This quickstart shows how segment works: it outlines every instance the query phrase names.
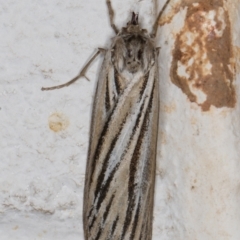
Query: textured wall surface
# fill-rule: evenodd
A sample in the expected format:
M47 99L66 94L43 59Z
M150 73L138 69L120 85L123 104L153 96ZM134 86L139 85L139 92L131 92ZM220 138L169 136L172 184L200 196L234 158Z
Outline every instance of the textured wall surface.
M1 240L64 239L70 240L83 239L82 224L82 199L92 98L102 58L97 59L87 73L90 83L83 78L69 87L54 91L42 92L40 88L64 83L74 77L98 47L109 47L110 39L114 34L109 25L105 1L89 0L91 1L75 0L66 1L54 0L46 1L26 0L18 1L10 0L0 4L1 37L0 42L0 136L0 208ZM240 107L238 101L240 74L240 29L240 1L173 0L160 23L157 45L161 47L159 60L160 68L161 104L157 177L155 203L153 240L240 240L240 190L240 167L239 150L240 126L239 121ZM122 1L114 0L113 7L116 11L116 24L120 27L126 23L132 10L139 11L144 28L151 29L157 5L159 10L165 1L137 0Z
M239 20L240 6L239 1L193 0L182 0L175 4L168 16L161 23L167 22L170 24L162 26L160 39L162 47L160 61L163 72L160 68L161 92L160 134L159 149L157 187L156 191L157 197L155 216L160 216L159 221L155 221L157 239L175 240L179 239L184 240L236 240L240 239L240 233L239 226L240 222L239 189L240 183L239 132L240 128L239 119L239 48L240 44L239 31ZM170 69L170 79L167 74L169 74L165 69Z

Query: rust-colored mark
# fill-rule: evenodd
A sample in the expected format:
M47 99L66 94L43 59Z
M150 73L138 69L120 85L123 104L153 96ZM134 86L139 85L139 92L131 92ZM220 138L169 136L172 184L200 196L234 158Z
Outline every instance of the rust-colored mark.
M69 122L66 116L61 113L53 113L53 114L49 116L49 121L48 119L49 125L49 127L52 131L57 132L64 130L69 126Z
M223 0L190 0L182 2L182 7L187 7L187 12L184 27L176 36L175 45L173 52L173 59L171 69L171 80L176 85L185 93L191 102L195 102L202 107L202 111L208 111L212 105L218 108L225 107L234 107L236 102L235 91L233 84L235 73L235 62L233 56L233 51L231 35L231 30L228 12L223 8Z

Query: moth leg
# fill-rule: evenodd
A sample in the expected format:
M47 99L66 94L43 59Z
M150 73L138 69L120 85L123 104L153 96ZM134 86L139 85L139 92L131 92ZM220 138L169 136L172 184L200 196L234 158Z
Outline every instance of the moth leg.
M163 13L171 0L167 0L164 5L160 12L159 13L155 22L153 26L153 29L151 35L152 38L155 38L157 34L158 26L159 21Z
M98 48L97 54L96 52L93 57L89 60L83 68L78 75L71 80L64 84L59 85L51 87L45 87L47 88L43 87L41 89L42 91L49 90L59 89L65 87L69 86L70 85L76 81L81 77L85 77L89 82L89 79L85 76L87 75L85 75L88 68L95 59L99 54L106 51L106 50L102 48Z
M108 9L109 16L110 22L110 24L116 34L118 34L119 31L115 25L113 19L114 21L114 11L111 4L111 0L106 0L107 5Z

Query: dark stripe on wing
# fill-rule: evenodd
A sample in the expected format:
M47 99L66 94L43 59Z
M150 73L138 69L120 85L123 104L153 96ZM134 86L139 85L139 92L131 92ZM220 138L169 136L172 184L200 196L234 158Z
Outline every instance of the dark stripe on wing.
M144 81L143 81L141 89L139 93L139 99L141 99L145 89L146 89L146 84L147 86L149 76L149 72L148 71L147 75L144 76Z
M130 239L135 239L135 234L137 226L140 213L141 206L140 201L141 203L141 199L140 198L138 205L134 219L133 223L132 230L130 237Z
M117 216L112 225L111 234L107 240L112 240L112 237L115 231L119 218L119 216Z
M117 94L119 95L121 91L121 87L119 81L119 74L115 68L114 69L114 75L116 90Z
M130 167L129 179L128 188L128 207L126 212L126 216L123 227L121 239L123 239L131 222L132 216L132 212L134 208L136 199L135 196L134 192L135 186L134 181L135 183L135 174L137 170L138 163L139 157L139 152L138 152L135 150L132 156L133 156L131 160ZM130 139L129 143L129 145L131 141L136 131L136 130L139 126L141 118L143 114L144 101L143 101L133 129ZM137 144L135 149L137 148L138 144Z
M113 200L115 196L114 194L113 194L107 206L103 215L103 222L104 224L109 213L109 211L111 207Z
M110 96L109 91L109 79L107 74L106 77L107 78L106 81L106 86L105 99L105 103L106 113L107 111L107 114L110 109L110 98L109 94Z

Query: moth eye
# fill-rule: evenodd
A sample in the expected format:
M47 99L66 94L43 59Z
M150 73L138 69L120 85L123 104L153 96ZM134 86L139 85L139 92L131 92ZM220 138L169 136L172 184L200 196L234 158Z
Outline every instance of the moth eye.
M139 50L138 53L138 59L140 60L142 56L142 50Z

